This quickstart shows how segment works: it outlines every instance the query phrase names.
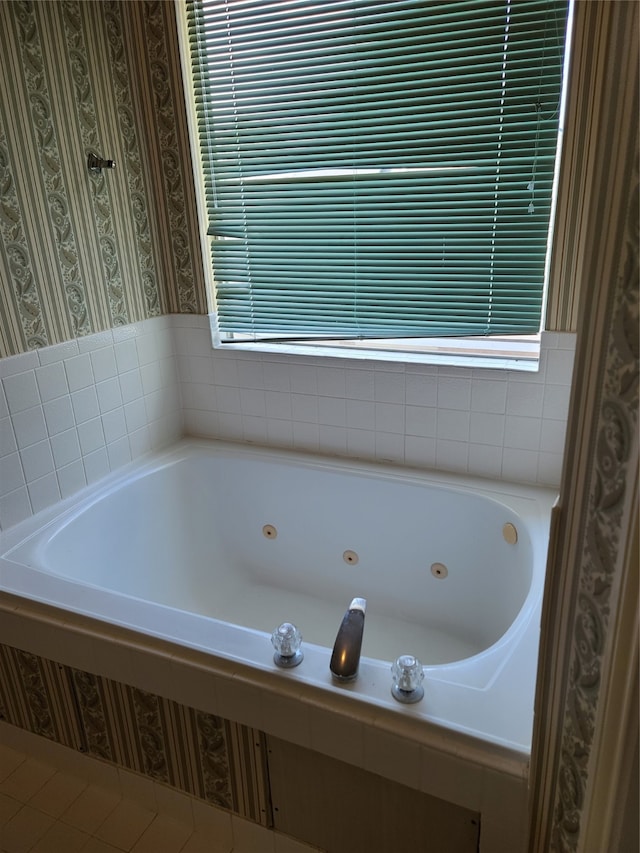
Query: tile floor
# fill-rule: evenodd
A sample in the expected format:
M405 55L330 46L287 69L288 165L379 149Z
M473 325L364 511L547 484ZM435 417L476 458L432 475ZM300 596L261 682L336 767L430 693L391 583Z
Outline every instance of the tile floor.
M233 853L311 853L312 848L189 798L177 795L181 808L176 808L174 792L153 784L154 793L145 806L140 796L130 798L117 791L78 777L8 746L0 744L0 853ZM132 791L137 778L130 774ZM170 814L162 808L164 796ZM140 780L140 793L145 780Z

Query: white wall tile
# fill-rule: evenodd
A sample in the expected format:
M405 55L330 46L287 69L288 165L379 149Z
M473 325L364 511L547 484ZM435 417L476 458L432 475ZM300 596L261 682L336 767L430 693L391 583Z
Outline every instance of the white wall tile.
M41 400L45 402L51 399L65 395L69 393L69 389L64 364L61 362L55 362L36 369L35 374Z
M17 489L6 493L2 492L1 474L0 476L0 529L5 529L19 523L32 515L32 509L27 489L24 485Z
M398 432L396 433L386 432L376 429L375 436L375 458L381 461L385 461L402 464L404 460L404 449L405 437L403 433Z
M325 397L320 396L318 399L318 424L340 427L346 427L346 402L343 398Z
M384 372L386 371L376 370L374 380L375 400L381 402L405 404L405 377L404 373Z
M374 371L367 369L352 369L350 368L345 371L345 396L351 400L362 400L373 401L375 396L375 375Z
M115 354L113 345L97 350L91 352L90 356L94 377L96 382L100 382L115 377L118 373Z
M421 467L434 467L436 460L436 439L432 437L426 437L411 435L405 435L405 443L404 460L407 465L413 465Z
M438 381L436 375L427 375L420 373L408 373L405 378L405 397L407 405L416 405L421 406L436 407L438 403Z
M504 446L507 448L536 451L539 449L540 441L541 419L532 417L506 416L505 427Z
M466 473L468 469L468 444L465 442L459 442L438 438L436 444L436 466L444 470L462 473Z
M502 456L503 452L502 443L498 446L491 446L485 443L475 444L472 439L469 445L468 462L468 470L473 471L475 475L495 479L500 478L502 470Z
M502 472L501 476L505 481L535 483L537 480L539 455L537 451L527 450L513 449L505 447L503 451Z
M9 411L14 414L23 410L31 408L37 405L41 402L35 376L35 371L31 370L26 372L4 377L3 382L4 390Z
M469 439L471 443L481 445L488 445L502 447L504 440L505 419L503 415L479 412L470 412L470 422Z
M76 423L79 424L90 419L98 416L100 412L96 390L95 386L88 387L71 394L71 403ZM47 410L45 406L45 415Z
M50 442L46 439L30 446L20 451L20 456L25 478L27 484L48 474L54 471L55 469Z
M108 444L121 438L127 434L127 424L122 406L107 413L102 416L102 424L106 443Z
M4 495L14 491L25 484L25 477L20 456L16 451L0 458L0 495Z
M321 396L326 396L338 398L346 396L346 372L344 368L340 367L319 367L317 370L317 380L318 394Z
M472 382L471 405L471 411L482 413L504 414L506 410L506 401L508 384L506 380L495 380L477 379Z
M128 437L125 436L107 445L107 453L111 470L116 470L125 465L131 461L131 455Z
M102 414L123 405L119 381L116 377L97 383L96 387L99 409Z
M66 498L78 491L86 485L86 479L84 467L81 458L67 465L58 468L57 473L58 482L62 498Z
M105 439L101 418L94 418L78 425L77 432L82 455L85 456L90 453L105 445Z
M291 395L287 392L273 391L267 390L265 393L265 400L266 414L267 418L271 418L291 420L292 414Z
M75 426L77 417L73 404L73 396L65 396L46 402L43 407L45 419L49 436L51 436ZM92 408L90 397L92 396L93 389L89 388L77 393L87 395L87 401L80 400L78 412L83 412ZM97 413L97 400L96 402L96 415Z
M329 454L334 453L342 456L346 454L347 450L347 431L345 427L335 426L320 424L318 430L319 446L320 452Z
M437 428L437 409L420 406L411 406L407 405L405 409L405 429L406 435L411 436L428 437L432 438L436 436Z
M574 354L573 350L556 350L552 349L547 352L546 381L551 384L559 384L567 386L571 385L574 359Z
M245 441L262 444L266 442L266 418L243 414L241 417L242 421L242 436Z
M33 512L36 513L54 504L59 501L61 497L56 474L52 472L43 477L29 483L27 487Z
M50 440L53 457L56 469L62 468L79 459L81 455L81 451L77 429L73 428L52 436Z
M375 431L368 429L363 429L347 428L347 454L356 458L370 459L375 458Z
M9 416L0 418L0 457L5 456L18 450L11 418Z
M554 419L566 422L569 406L569 391L565 386L559 385L545 385L543 399L543 405L542 416L545 418Z
M135 369L119 375L119 381L123 403L128 403L143 398L143 391L141 375L139 370Z
M44 412L42 406L38 406L16 413L13 417L13 428L17 445L21 449L42 440L46 438L48 434L44 416Z
M290 381L288 365L278 362L269 362L265 361L263 365L264 377L264 386L267 391L283 392L288 393L290 390Z
M114 344L114 353L118 375L136 369L139 367L137 349L134 338L130 338L118 342Z
M516 383L512 382L508 384L507 399L507 406L506 410L508 415L524 416L529 417L541 417L543 405L544 386L538 383L520 382Z
M240 401L241 413L244 415L261 418L266 416L265 394L263 390L241 387L240 390Z
M9 411L4 390L3 384L0 380L0 418L4 418L9 416Z
M89 354L80 354L78 356L65 360L64 364L68 385L71 392L78 391L95 383L90 356Z
M460 442L468 442L469 438L470 412L466 411L458 411L438 407L437 414L437 438Z
M471 380L466 378L456 378L438 375L437 402L438 408L452 409L456 410L467 411L470 409L471 397Z
M89 353L100 348L113 345L113 334L112 330L106 330L83 337L77 339L78 349L79 353Z
M318 397L308 394L292 393L291 397L292 405L292 416L294 421L312 423L318 423Z
M390 403L376 402L374 410L374 421L376 431L380 431L388 433L394 433L405 434L405 406L398 404Z
M110 469L109 461L106 449L103 447L87 455L83 458L86 478L88 484L95 482L104 477L109 473Z

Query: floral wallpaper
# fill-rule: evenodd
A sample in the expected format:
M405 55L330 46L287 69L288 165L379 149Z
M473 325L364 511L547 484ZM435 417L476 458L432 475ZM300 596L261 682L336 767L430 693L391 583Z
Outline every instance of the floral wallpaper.
M63 0L54 3L0 0L0 358L167 313L205 313L207 309L197 230L197 221L173 2L159 0L138 2ZM115 169L93 173L86 167L89 152L115 161Z

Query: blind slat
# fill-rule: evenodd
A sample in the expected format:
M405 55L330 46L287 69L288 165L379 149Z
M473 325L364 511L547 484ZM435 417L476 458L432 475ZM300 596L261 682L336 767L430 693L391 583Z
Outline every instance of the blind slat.
M522 333L539 329L558 130L567 0L450 0L426 3L421 0L325 0L319 5L300 0L188 0L187 9L197 123L203 167L218 321L221 333L351 336Z

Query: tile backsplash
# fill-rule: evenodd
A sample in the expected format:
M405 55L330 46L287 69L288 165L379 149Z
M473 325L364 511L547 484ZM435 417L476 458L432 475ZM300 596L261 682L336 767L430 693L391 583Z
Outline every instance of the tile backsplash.
M576 335L569 333L544 333L539 373L303 357L212 350L207 316L182 314L152 319L0 360L0 528L7 528L152 449L157 449L185 434L234 440L552 486L559 484Z
M207 318L183 315L174 317L174 331L186 433L255 442L334 455L341 455L557 487L560 478L575 346L574 333L543 333L539 373L502 370L303 357L211 349Z

